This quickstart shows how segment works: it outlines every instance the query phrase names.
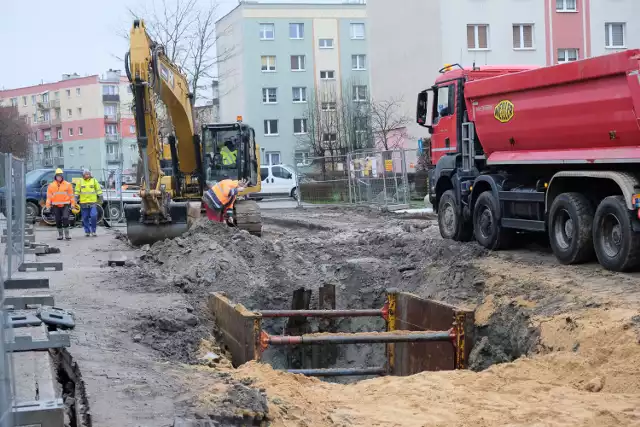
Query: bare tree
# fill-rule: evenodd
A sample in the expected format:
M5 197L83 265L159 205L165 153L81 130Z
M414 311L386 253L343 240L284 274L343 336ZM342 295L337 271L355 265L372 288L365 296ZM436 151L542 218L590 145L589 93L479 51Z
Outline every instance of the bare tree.
M30 148L29 139L30 129L26 122L24 117L20 117L17 107L10 106L0 107L0 152L5 153L10 153L18 157L25 159L30 155Z
M410 120L401 110L401 105L402 99L391 98L387 100L375 101L371 103L371 109L372 129L378 142L387 150L397 148L401 146L404 139L408 138L406 127Z

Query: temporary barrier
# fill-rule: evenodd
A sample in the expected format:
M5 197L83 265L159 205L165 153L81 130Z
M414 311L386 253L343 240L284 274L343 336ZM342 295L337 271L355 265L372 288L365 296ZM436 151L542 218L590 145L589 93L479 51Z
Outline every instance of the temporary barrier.
M437 302L420 298L414 295L389 289L384 307L377 309L343 310L267 310L252 312L240 304L234 305L221 293L210 294L209 304L224 346L231 354L233 366L238 366L251 360L260 360L263 351L270 346L285 346L315 344L386 344L386 364L382 367L312 369L291 369L287 372L318 376L373 375L409 375L428 370L466 369L471 336L467 331L473 324L473 313ZM273 336L262 330L261 318L278 318L283 317L316 317L321 318L382 317L386 322L387 330L383 332L341 333L331 333Z

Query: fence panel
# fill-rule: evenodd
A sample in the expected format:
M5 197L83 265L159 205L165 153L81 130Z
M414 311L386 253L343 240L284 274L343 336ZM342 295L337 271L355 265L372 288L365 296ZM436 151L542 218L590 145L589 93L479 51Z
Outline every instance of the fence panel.
M140 203L138 195L139 187L136 183L136 178L135 174L128 174L119 169L103 169L97 171L94 175L101 185L103 190L103 197L104 203L103 205L105 218L111 226L124 225L126 222L124 214L124 207L126 203Z
M368 150L360 150L350 153L348 157L350 186L352 190L352 203L357 204L371 205L389 207L402 207L409 204L409 186L407 174L407 167L405 154L404 150L388 150L384 151Z
M314 157L308 158L304 167L298 166L299 192L299 204L331 204L336 205L352 203L351 184L349 177L348 162L348 155L340 155L338 156Z

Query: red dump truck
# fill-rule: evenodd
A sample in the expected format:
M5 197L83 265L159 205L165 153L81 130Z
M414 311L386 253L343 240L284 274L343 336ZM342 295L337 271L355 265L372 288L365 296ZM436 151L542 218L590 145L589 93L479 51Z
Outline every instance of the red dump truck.
M562 264L583 263L596 257L602 266L612 271L627 271L640 267L640 49L622 52L544 68L495 66L464 68L456 64L443 69L435 84L418 95L417 123L429 129L431 136L431 156L434 166L430 171L429 198L437 212L441 237L461 241L475 239L489 250L505 248L528 232L548 233L553 253Z

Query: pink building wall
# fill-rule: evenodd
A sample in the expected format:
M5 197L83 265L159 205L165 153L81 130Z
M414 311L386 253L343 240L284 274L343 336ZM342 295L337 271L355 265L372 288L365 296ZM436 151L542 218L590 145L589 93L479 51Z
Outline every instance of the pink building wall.
M583 59L591 56L590 13L590 0L576 0L577 11L573 12L558 12L556 9L556 0L545 0L545 33L547 57L547 65L553 65L558 63L557 58L558 49L578 49L578 59Z

